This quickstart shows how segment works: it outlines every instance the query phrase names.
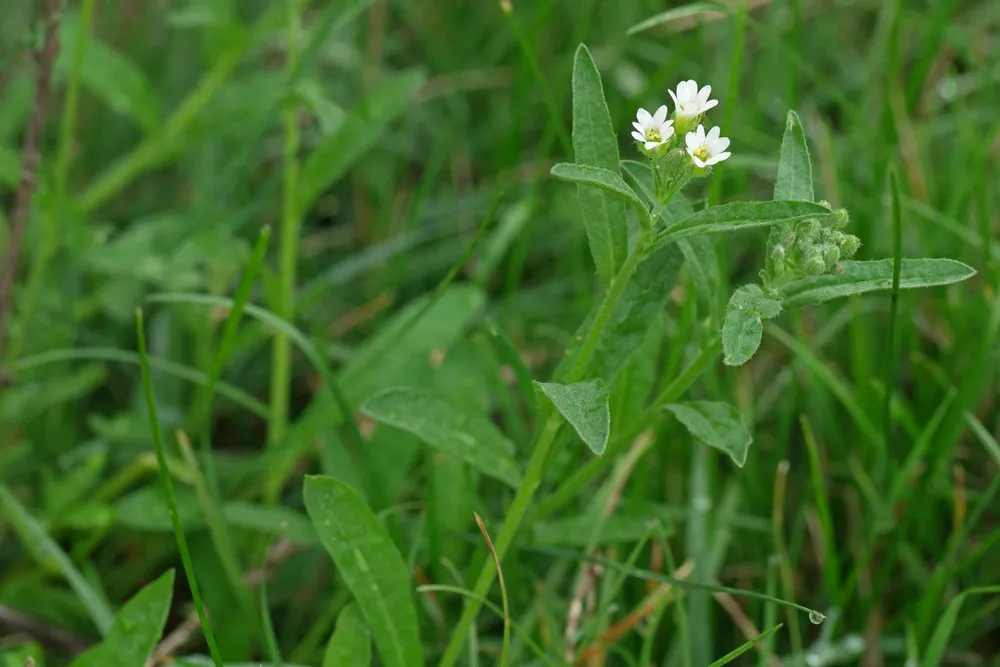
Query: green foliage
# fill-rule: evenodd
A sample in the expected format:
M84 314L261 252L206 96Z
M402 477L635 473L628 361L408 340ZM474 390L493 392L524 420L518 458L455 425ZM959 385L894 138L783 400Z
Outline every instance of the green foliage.
M360 608L383 663L388 667L418 667L423 664L423 655L412 594L412 585L407 567L391 537L380 524L357 492L338 480L320 476L309 476L304 482L304 502L318 535Z
M695 438L726 453L738 467L743 467L752 438L742 420L738 409L727 403L708 401L690 401L665 405L663 409L670 410Z
M607 191L595 192L584 187L579 188L580 215L588 235L592 255L603 282L609 284L624 262L627 251L627 232L624 207L613 195L631 192L626 186L609 189L608 183L615 184L614 176L620 173L617 136L611 122L600 74L587 47L581 43L575 54L572 79L573 121L572 139L576 166L600 168L611 173L606 176L592 174L590 183ZM581 173L570 168L569 174L560 177L571 181L570 174ZM581 179L580 184L589 182Z
M743 365L755 354L761 343L763 331L763 320L775 318L781 312L782 306L781 302L767 296L758 285L745 285L734 291L727 305L722 334L722 341L724 353L724 362L728 365L736 366Z
M325 650L322 667L371 667L371 639L358 606L351 602L339 614L335 631L330 638Z
M588 447L597 455L601 455L605 450L610 434L611 420L609 404L610 394L604 383L599 379L591 381L564 385L556 383L536 383L536 387L545 395L573 428Z

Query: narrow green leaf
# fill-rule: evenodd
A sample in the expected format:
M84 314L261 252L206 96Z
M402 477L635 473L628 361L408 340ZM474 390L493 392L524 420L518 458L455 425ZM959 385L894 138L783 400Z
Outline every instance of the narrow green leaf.
M358 493L339 480L322 476L307 476L304 483L304 503L321 541L337 567L340 575L360 608L385 667L421 667L424 663L408 567L390 536Z
M651 249L659 248L683 238L703 234L729 232L797 221L801 219L825 216L831 213L830 209L819 204L803 201L767 201L763 202L736 202L712 207L698 212L655 236L651 243Z
M1000 586L982 586L969 589L958 594L951 600L939 620L932 635L920 667L938 667L941 663L948 646L948 641L954 629L961 609L968 597L975 595L1000 594Z
M569 182L590 186L614 194L632 204L645 226L650 224L649 213L644 202L621 177L618 173L601 168L578 164L566 163L560 163L553 166L550 172L555 178ZM582 196L586 189L581 189L581 204L586 203Z
M580 43L575 55L572 79L573 105L573 126L572 137L575 163L606 170L613 174L620 175L618 143L604 96L601 76L586 46ZM623 263L627 253L627 227L623 203L607 192L597 192L582 186L579 189L580 214L584 224L597 269L605 285L609 284Z
M341 612L338 618L335 630L330 639L325 652L322 667L371 667L371 639L358 605L350 602Z
M317 197L342 177L355 162L376 143L389 122L409 108L413 98L424 79L423 73L407 72L383 80L379 87L350 111L339 125L336 131L323 137L304 162L300 179L299 202L300 210L307 210Z
M688 401L681 403L668 404L663 407L673 413L692 435L706 444L726 453L738 467L742 467L745 463L748 449L752 442L752 436L745 426L738 410L728 403L709 401Z
M814 201L814 195L811 160L802 124L797 114L791 109L787 115L776 179L773 194L773 201L791 200ZM771 227L767 244L766 269L770 274L774 275L772 252L790 228L788 224Z
M161 109L155 88L136 64L126 56L116 51L96 35L90 34L87 39L79 72L82 85L115 112L135 122L144 130L152 130L159 124ZM69 12L64 15L60 24L60 54L56 62L55 70L58 76L64 77L70 73L80 34L80 15L76 12Z
M410 432L431 446L461 458L484 474L517 488L521 480L521 473L514 459L515 445L503 435L491 421L484 416L462 410L445 399L423 389L399 387L387 389L372 396L361 407L361 411L375 420Z
M780 302L767 296L759 286L752 284L737 288L728 302L722 336L724 364L738 366L749 360L760 346L763 330L762 320L775 318L783 308Z
M751 649L757 643L769 637L780 629L784 625L780 623L751 639L719 659L711 663L708 667L721 667L731 662L744 653Z
M630 27L627 31L628 35L636 34L681 18L711 12L728 12L729 8L721 3L711 2L695 2L681 7L673 8L648 18Z
M44 567L56 570L64 577L87 611L99 632L103 635L107 634L113 623L114 615L104 598L91 585L83 576L60 546L51 538L28 511L4 485L0 482L0 508L27 553L37 562Z
M677 246L672 245L658 251L640 264L621 295L594 351L590 366L592 375L610 382L632 352L643 340L653 318L662 310L676 279L683 260L683 255ZM586 338L600 304L596 302L587 317L571 339L554 376L556 380L564 379L573 366L582 343Z
M556 383L535 383L536 387L547 396L556 408L573 427L581 438L595 454L601 455L606 448L610 432L610 394L603 381L597 378L596 380L565 385Z
M781 289L783 295L782 306L787 309L820 303L829 300L879 290L892 290L893 276L893 259L884 259L871 261L843 261L844 272L840 274L827 274L802 279L789 284ZM966 280L977 273L974 269L957 260L924 258L920 259L902 259L899 280L899 289L909 289L945 285Z
M146 663L162 634L171 604L174 581L174 571L170 570L153 582L144 587L121 608L105 639L79 656L71 663L71 667L135 667Z

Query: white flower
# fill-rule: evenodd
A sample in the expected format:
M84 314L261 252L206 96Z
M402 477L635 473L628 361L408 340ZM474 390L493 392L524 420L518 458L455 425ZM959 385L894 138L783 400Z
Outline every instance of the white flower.
M730 144L730 140L725 137L720 137L720 128L716 125L706 134L703 126L699 124L696 131L687 133L686 138L687 151L698 168L705 168L727 159L732 154L726 150Z
M635 129L631 135L636 141L642 143L646 150L652 150L665 143L674 135L673 120L667 120L668 110L664 104L652 115L644 109L640 108L637 113L637 122L632 122Z
M688 80L678 83L676 94L672 89L668 91L674 101L678 118L685 118L696 117L716 106L719 101L709 98L711 94L711 86L706 85L699 90L696 81Z

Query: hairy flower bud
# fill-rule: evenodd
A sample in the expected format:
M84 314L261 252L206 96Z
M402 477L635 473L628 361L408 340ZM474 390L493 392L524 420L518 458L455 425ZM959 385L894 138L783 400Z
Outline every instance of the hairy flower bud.
M841 242L841 255L845 258L850 258L856 253L860 246L860 240L857 236L851 235L846 235L844 239Z
M827 268L831 268L840 260L840 250L835 246L830 246L823 252L823 259Z
M831 226L836 229L841 229L847 226L849 222L849 215L847 209L842 208L835 211L832 219Z
M827 267L822 256L820 254L816 254L809 257L805 264L804 269L807 274L811 276L816 276L821 275L825 272Z
M786 250L783 245L777 244L773 249L771 255L774 261L783 261L786 257Z

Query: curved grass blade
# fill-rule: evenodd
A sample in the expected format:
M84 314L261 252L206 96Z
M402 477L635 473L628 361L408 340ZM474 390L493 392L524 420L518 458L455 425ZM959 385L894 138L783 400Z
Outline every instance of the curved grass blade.
M783 627L783 624L780 623L756 636L716 661L712 662L708 667L721 667L731 662L744 653L751 649L758 643L766 639Z
M880 290L893 289L894 262L891 258L871 261L843 261L844 272L839 275L829 274L807 278L790 283L782 288L782 306L787 309L820 303L833 299ZM956 260L923 258L925 259L901 259L899 274L899 289L910 289L945 285L965 280L977 274L974 268Z
M22 358L11 364L14 371L24 371L47 365L71 361L100 361L136 365L140 365L141 361L139 355L133 352L111 348L73 348L57 349ZM168 360L155 357L146 357L150 367L167 374L204 387L210 386L210 377L197 369ZM218 380L214 389L222 396L266 421L270 412L266 405L241 389L225 382Z
M938 667L947 649L947 643L956 624L961 609L968 597L976 595L1000 594L1000 586L981 586L968 589L960 593L951 600L937 624L931 638L920 667Z
M58 570L66 580L85 608L102 636L107 635L114 621L114 613L101 595L97 592L77 569L69 557L7 488L4 484L0 481L0 507L29 555L43 567L51 567Z
M406 563L386 530L378 521L360 495L346 484L336 479L322 476L307 476L304 485L304 501L308 513L324 546L336 565L341 577L352 593L364 616L385 667L421 667L424 661L416 613L411 593L412 584Z
M719 12L728 13L731 9L724 4L713 2L695 2L688 5L673 8L648 18L632 26L627 30L626 34L631 35L648 30L675 20L708 12Z

